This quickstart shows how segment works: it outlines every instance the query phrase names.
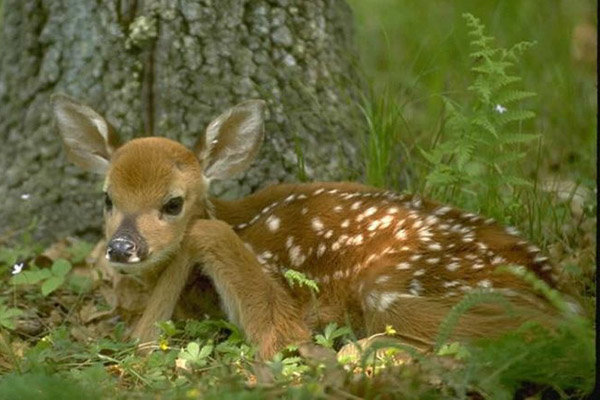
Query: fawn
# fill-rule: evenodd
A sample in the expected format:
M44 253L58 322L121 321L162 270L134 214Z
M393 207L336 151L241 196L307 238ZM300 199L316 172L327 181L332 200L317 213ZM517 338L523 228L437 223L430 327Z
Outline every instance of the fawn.
M480 304L462 316L453 336L458 339L495 334L532 319L547 323L557 317L551 307L522 280L510 274L494 273L498 265L520 264L554 287L558 287L558 276L539 249L522 239L513 228L504 228L489 219L414 196L395 193L355 183L280 184L232 202L208 196L210 180L228 178L246 169L257 153L263 139L264 101L250 100L233 107L213 120L192 150L168 138L152 137L136 138L120 146L118 136L104 118L90 108L62 95L54 95L52 101L56 122L70 160L85 170L104 175L106 262L122 275L142 283L143 290L133 296L138 316L130 335L144 342L158 338L156 322L172 318L176 308L185 308L188 316L201 316L190 297L214 296L209 285L195 284L203 274L211 279L228 319L242 328L250 342L256 344L262 357L269 357L288 344L310 341L311 332L329 323L350 324L359 337L384 330L387 324L393 326L401 339L416 346L431 346L441 321L464 293L479 288L504 293L517 313L509 315L497 304ZM288 285L282 273L290 268L301 271L320 285L318 295L305 288Z

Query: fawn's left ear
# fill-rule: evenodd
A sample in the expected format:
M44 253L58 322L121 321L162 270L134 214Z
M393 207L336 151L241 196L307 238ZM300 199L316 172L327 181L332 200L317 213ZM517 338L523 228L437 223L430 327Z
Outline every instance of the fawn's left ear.
M209 124L204 134L194 146L194 150L203 166L205 176L209 179L226 179L247 169L257 154L263 140L264 132L264 118L265 100L248 100L231 108L219 116Z
M114 130L104 118L91 108L78 102L63 94L54 94L51 98L55 120L66 150L68 159L85 170L100 174L105 174L109 164L110 157L114 151L118 147L119 139Z

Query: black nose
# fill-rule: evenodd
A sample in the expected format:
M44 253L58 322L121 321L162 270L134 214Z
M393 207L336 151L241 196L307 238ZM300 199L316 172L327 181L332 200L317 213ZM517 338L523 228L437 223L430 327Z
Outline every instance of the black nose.
M121 236L122 237L116 237L110 240L107 247L107 254L109 261L114 262L125 263L132 262L131 258L136 251L136 245L134 241L130 238Z

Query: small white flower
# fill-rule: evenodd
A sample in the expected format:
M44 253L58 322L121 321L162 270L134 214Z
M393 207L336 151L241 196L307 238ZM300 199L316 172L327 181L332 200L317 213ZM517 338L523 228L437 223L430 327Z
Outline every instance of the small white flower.
M23 194L19 197L23 200L27 200L29 199L31 195L28 193L24 193L26 194Z
M13 265L12 275L14 275L18 274L22 271L24 267L24 263L22 262L18 263Z
M494 110L500 114L501 114L505 113L507 110L508 109L500 104L497 104L494 109L496 109Z

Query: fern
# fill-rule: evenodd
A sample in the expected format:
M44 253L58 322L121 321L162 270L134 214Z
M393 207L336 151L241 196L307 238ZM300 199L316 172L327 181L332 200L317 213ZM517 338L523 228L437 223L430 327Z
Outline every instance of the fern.
M461 106L449 99L444 98L444 106L448 116L441 140L429 151L421 149L422 155L431 166L426 178L426 190L430 196L436 197L443 201L451 201L467 208L481 207L483 212L498 217L499 210L504 210L513 199L512 195L518 187L528 185L527 181L519 177L517 166L526 155L519 147L538 137L538 135L521 133L518 128L523 122L536 116L533 112L520 107L520 102L536 95L532 92L521 90L514 86L522 79L510 72L522 53L534 44L529 42L519 43L508 49L493 47L494 37L484 35L485 28L479 19L470 14L464 14L473 49L469 56L476 62L471 71L475 74L472 84L467 88L473 97L469 105Z
M319 289L317 283L313 280L308 278L305 274L293 269L289 269L285 271L284 276L290 286L293 287L296 282L300 287L304 287L304 286L308 288L315 293L319 293Z
M503 306L509 314L512 312L512 307L508 300L500 293L481 289L483 290L475 290L466 294L461 301L454 305L452 309L440 325L437 338L434 347L436 352L440 350L445 343L446 343L452 332L457 325L461 316L465 314L470 309L483 303L494 303Z

